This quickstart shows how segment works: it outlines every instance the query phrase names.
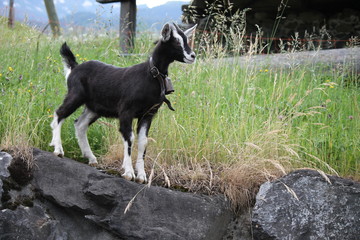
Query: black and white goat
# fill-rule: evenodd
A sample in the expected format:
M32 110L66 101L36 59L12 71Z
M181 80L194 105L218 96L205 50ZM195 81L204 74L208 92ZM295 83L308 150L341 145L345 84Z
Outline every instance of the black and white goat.
M75 122L75 131L83 156L88 158L90 166L96 164L97 160L90 147L87 137L87 128L100 117L118 118L120 122L120 131L122 135L124 144L124 157L122 166L124 170L123 177L129 180L135 179L139 182L146 182L147 178L144 169L144 159L147 143L147 137L152 120L162 103L166 102L171 109L171 105L165 96L168 67L172 62L177 61L192 64L195 60L195 54L188 45L188 39L192 34L196 26L183 32L176 24L166 23L161 30L161 38L158 42L149 60L131 67L121 68L106 64L99 61L88 61L79 65L69 47L64 43L60 50L64 63L68 89L67 94L61 106L55 111L54 118L51 124L53 134L51 144L54 148L54 154L60 156L64 155L61 139L61 127L65 119L81 106L85 105L83 113ZM132 129L132 121L137 118L138 154L135 167L137 175L135 176L131 158L131 150L134 140L134 135Z

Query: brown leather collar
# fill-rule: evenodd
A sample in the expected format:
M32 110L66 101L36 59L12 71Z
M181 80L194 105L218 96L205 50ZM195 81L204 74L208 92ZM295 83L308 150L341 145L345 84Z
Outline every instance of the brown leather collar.
M170 78L167 77L167 75L160 73L160 72L156 66L155 66L151 56L149 61L150 67L150 74L151 74L153 78L157 79L160 85L161 91L160 95L163 100L163 102L165 102L170 110L175 111L175 109L171 106L171 102L167 99L165 95L171 94L174 91Z

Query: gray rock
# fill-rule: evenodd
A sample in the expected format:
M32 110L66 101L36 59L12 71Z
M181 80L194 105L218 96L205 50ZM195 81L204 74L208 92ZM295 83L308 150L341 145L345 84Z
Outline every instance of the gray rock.
M252 215L251 213L252 209L248 208L246 209L242 209L236 216L233 220L228 226L227 233L223 238L222 240L253 240L251 228L251 219Z
M24 239L40 240L44 239L85 240L145 239L220 239L225 234L227 225L234 216L229 208L229 203L221 196L211 197L173 191L168 189L137 184L117 177L106 175L93 168L70 159L59 158L50 153L34 149L35 166L30 172L20 159L15 159L12 163L3 161L3 178L6 184L5 196L2 200L0 219L0 239ZM26 181L22 180L26 174ZM11 155L6 155L9 160Z
M1 179L0 180L0 199L2 199L3 189L3 183ZM0 210L2 207L2 201L0 201Z
M8 208L14 210L17 206L21 205L28 206L33 206L33 199L35 198L35 194L32 189L30 182L32 178L32 173L30 169L28 169L27 164L21 158L17 157L13 158L12 156L4 152L0 152L0 198L1 200L0 205L0 209L4 208Z
M253 210L253 219L252 219L254 235L254 239L302 239L335 239L352 240L359 239L360 233L360 183L332 176L325 177L316 171L310 170L299 170L291 173L284 177L272 182L268 182L262 185L256 199L256 204Z
M9 177L10 175L8 168L10 165L12 161L12 159L11 155L5 152L0 152L0 198L1 200L4 192L3 187L3 180ZM2 203L0 200L0 210L2 207Z
M13 159L11 155L5 152L0 152L0 179L2 179L6 178L10 176L10 172L8 171L8 167L9 167Z
M231 64L242 67L252 66L257 70L268 68L274 70L295 69L301 66L304 67L318 68L319 71L330 72L337 71L341 71L341 68L352 69L355 73L360 74L360 47L355 47L353 48L349 48L325 50L311 51L295 52L275 54L245 56L225 58L223 59L216 59L215 61L222 64Z
M52 154L38 150L34 150L34 157L36 164L33 174L33 184L43 197L60 207L72 211L89 224L94 223L101 227L106 229L115 236L126 239L221 239L225 232L228 224L233 216L228 203L223 196L211 197L179 192L159 187L149 187L101 173L97 170L84 164L65 158L61 159Z
M51 219L49 215L47 215L43 207L36 205L30 208L28 207L20 206L15 210L5 209L1 210L0 217L0 239L15 240L44 240L42 239L57 240L68 239L66 232L59 231L58 224L56 220Z
M3 179L5 186L0 213L0 239L40 240L45 239L70 240L163 239L221 239L226 240L278 239L356 239L360 234L360 184L336 177L321 175L317 171L305 170L296 171L276 181L266 183L261 186L251 218L251 209L242 209L243 213L237 216L229 209L229 204L223 196L212 197L175 191L158 187L150 187L105 174L87 165L65 158L59 158L50 153L34 149L35 166L30 172L20 159L15 159L8 167L11 175ZM21 181L23 174L27 175L26 181Z
M35 200L33 207L18 206L15 210L5 209L1 210L0 215L0 239L15 240L87 240L114 240L119 239L95 224L88 221L75 212L70 210L59 207L47 201L43 201Z

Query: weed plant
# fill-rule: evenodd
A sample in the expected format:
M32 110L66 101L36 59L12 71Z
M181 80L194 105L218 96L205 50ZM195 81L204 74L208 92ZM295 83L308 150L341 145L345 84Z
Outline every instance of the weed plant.
M160 184L186 191L209 193L224 193L236 204L250 204L258 187L262 182L279 177L296 168L314 168L324 172L359 179L360 133L359 84L346 65L332 72L317 66L298 66L290 70L259 68L255 64L246 63L241 66L224 61L219 53L213 60L213 52L223 53L223 46L211 46L194 65L176 63L171 66L170 75L176 90L169 98L177 112L170 112L166 107L162 107L154 121L151 129L146 162L151 184ZM50 125L54 111L61 103L67 91L59 51L61 44L66 40L73 50L79 62L94 59L118 66L127 66L144 61L151 52L153 39L141 35L136 41L135 53L147 54L128 57L120 56L118 50L118 40L107 36L85 37L73 35L55 40L28 27L18 23L13 31L6 28L6 19L0 17L0 141L2 149L35 147L50 151L51 130ZM88 134L92 149L99 158L101 167L110 171L120 171L122 156L122 144L117 120L101 118L90 127ZM73 122L80 114L81 109L64 122L62 133L65 156L83 161L75 138Z

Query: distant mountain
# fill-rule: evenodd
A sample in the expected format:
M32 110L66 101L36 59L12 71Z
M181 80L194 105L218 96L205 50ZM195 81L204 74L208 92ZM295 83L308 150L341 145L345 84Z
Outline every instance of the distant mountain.
M120 4L100 4L93 0L54 0L55 5L61 26L64 28L79 26L80 27L89 27L99 25L105 26L107 28L118 28L119 24L120 8ZM181 6L185 3L180 1L179 2L173 1L157 7L149 8L145 5L137 5L137 30L158 30L166 22L170 21L181 22ZM15 18L19 21L25 21L31 25L35 25L41 28L45 26L48 22L48 18L43 0L15 0ZM7 15L6 8L8 1L0 2L0 15Z
M146 28L152 27L156 29L160 29L165 22L173 21L181 23L181 14L182 16L181 6L185 3L183 2L169 2L165 4L157 7L149 8L144 5L138 7L137 18L137 24L141 26L142 26L142 23Z

